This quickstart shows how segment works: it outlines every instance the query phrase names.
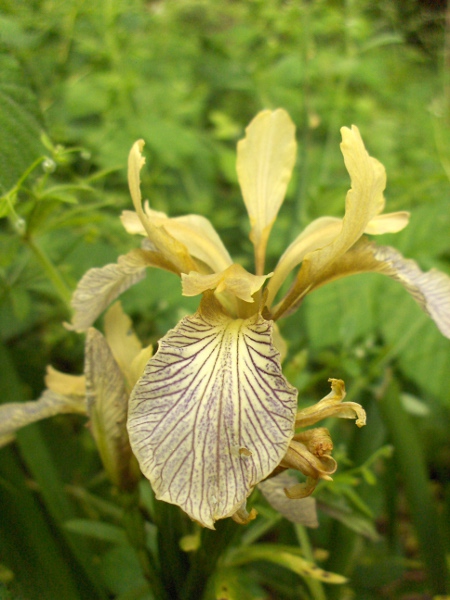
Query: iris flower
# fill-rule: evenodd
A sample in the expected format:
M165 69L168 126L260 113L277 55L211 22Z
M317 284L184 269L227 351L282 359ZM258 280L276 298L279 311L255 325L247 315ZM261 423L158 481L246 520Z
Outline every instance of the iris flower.
M384 213L385 168L367 153L357 127L341 128L343 156L352 183L346 197L344 218L323 217L311 222L285 250L272 273L265 272L266 248L271 230L286 193L296 158L295 127L285 110L260 112L249 125L237 148L237 173L250 223L250 239L254 248L255 269L253 274L234 262L210 222L199 214L172 218L151 209L148 202L142 203L139 172L144 164L142 139L134 144L129 154L128 181L135 211L124 211L121 218L127 232L145 237L140 247L119 258L117 263L89 270L74 291L72 330L86 332L106 307L124 291L144 277L147 267L161 268L180 276L184 296L202 295L197 313L184 318L160 340L158 351L147 363L130 396L128 407L128 430L131 447L145 476L149 479L158 499L180 506L192 519L212 529L216 520L231 516L244 523L254 516L246 512L246 499L256 485L281 470L293 467L306 475L306 481L289 487L286 496L299 499L310 494L319 479L329 479L336 468L330 435L324 427L295 432L330 416L356 419L357 426L365 424L365 413L357 403L344 402L345 388L341 380L331 380L332 392L314 406L297 412L297 391L282 374L280 353L285 349L275 321L297 310L306 294L337 278L364 272L377 272L398 280L431 317L445 336L450 337L450 277L435 270L425 273L393 248L376 245L365 236L401 231L408 223L407 212ZM293 274L293 281L287 292L282 294L283 283Z

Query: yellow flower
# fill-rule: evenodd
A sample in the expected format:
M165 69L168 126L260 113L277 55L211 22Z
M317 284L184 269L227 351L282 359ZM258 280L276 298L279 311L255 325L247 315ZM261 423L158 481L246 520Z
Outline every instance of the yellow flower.
M0 447L12 441L18 429L39 420L60 414L69 413L85 415L89 416L89 426L95 441L106 472L113 484L123 490L131 490L139 481L139 470L130 446L126 426L129 395L143 371L145 366L152 354L152 347L143 348L131 328L131 321L123 312L118 301L105 314L105 336L91 326L86 336L84 375L78 376L69 375L58 371L49 366L45 380L46 389L37 401L6 403L0 406Z
M121 217L127 232L144 236L143 246L119 258L118 263L89 271L82 279L73 297L73 330L84 332L119 294L144 277L147 267L163 268L180 276L184 295L203 295L197 313L184 319L160 341L158 352L149 360L129 399L128 428L131 445L143 473L149 478L157 498L178 505L203 526L214 528L214 521L234 514L241 522L246 520L245 502L254 487L279 468L296 467L307 475L306 483L288 493L297 497L310 493L319 478L329 478L336 466L331 456L332 442L325 429L295 435L295 426L307 426L329 415L358 419L357 424L365 424L364 412L358 404L341 402L345 393L342 382L332 380L332 397L297 415L297 392L282 374L275 321L297 309L307 293L336 278L373 270L399 280L434 320L443 334L450 338L450 277L433 270L424 274L414 262L405 259L393 248L376 246L364 236L399 231L407 225L407 212L384 214L385 169L367 153L357 127L343 128L341 149L351 180L343 219L324 217L312 222L286 249L272 273L265 274L266 245L285 194L296 156L295 127L285 110L260 112L247 128L245 138L238 143L237 172L251 225L250 238L254 246L255 272L251 273L234 263L209 220L197 215L171 218L142 204L139 173L144 163L142 139L134 144L129 155L128 179L135 212L125 211ZM282 282L300 265L289 291L279 299Z

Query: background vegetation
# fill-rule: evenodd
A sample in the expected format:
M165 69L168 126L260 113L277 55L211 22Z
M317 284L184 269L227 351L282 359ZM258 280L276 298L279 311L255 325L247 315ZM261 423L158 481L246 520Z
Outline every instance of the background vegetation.
M83 337L66 331L60 324L71 317L68 302L77 281L88 268L108 263L137 243L124 232L117 216L131 205L126 182L126 158L133 141L142 137L146 142L147 161L142 183L153 208L175 215L198 212L210 218L234 256L245 265L251 257L247 223L235 173L235 146L249 120L262 108L287 108L298 128L299 154L293 183L269 244L269 267L297 232L320 214L341 215L349 180L339 150L339 127L354 123L359 127L370 153L387 166L387 210L411 209L411 225L402 233L384 238L426 269L436 267L450 274L450 16L444 2L338 0L178 0L98 0L0 0L0 355L1 403L39 397L47 363L67 372L82 372ZM329 511L320 514L320 529L308 531L281 518L258 496L255 501L261 516L247 528L221 523L218 533L202 532L202 548L190 554L179 548L179 534L201 535L172 510L163 524L150 522L153 504L150 488L142 483L140 503L148 514L148 545L156 550L174 599L183 587L179 579L189 560L214 564L209 552L221 535L232 549L206 590L207 598L248 599L333 598L431 598L450 593L445 563L450 551L450 387L450 344L398 285L374 274L338 282L314 293L281 330L290 343L285 371L306 406L327 394L327 377L345 378L350 397L366 406L369 426L359 432L343 424L331 424L340 469L333 482L320 489L317 496ZM44 599L153 598L124 532L122 502L104 477L94 444L82 418L59 417L21 431L15 444L0 450L0 598ZM144 282L124 295L123 301L142 340L155 342L185 314L195 310L196 300L181 298L177 278L151 271ZM295 546L325 569L350 577L346 585L330 586L307 577L292 563L281 564L261 550L269 543ZM172 539L171 557L164 563L162 535Z

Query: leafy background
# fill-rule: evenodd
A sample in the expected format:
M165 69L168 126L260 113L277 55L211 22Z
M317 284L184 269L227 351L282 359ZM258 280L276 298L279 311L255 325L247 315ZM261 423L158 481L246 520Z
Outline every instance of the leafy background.
M235 174L235 146L249 120L262 108L284 107L297 125L299 149L295 175L269 244L269 268L298 231L321 214L341 215L349 182L339 150L340 126L357 124L371 154L387 166L387 210L411 210L411 224L404 232L383 238L427 269L436 267L450 274L450 110L450 34L445 2L399 0L395 2L244 0L229 1L55 0L0 0L0 260L1 402L39 397L47 363L67 372L82 372L83 340L60 325L71 317L68 302L78 279L88 268L112 262L135 243L123 231L117 216L130 205L125 168L128 151L135 139L145 138L147 159L142 185L154 208L175 215L198 212L210 218L236 260L250 268L251 250L247 222ZM351 397L363 403L371 417L365 430L354 432L345 425L330 424L343 470L319 493L341 513L339 521L321 514L321 526L306 539L298 527L279 520L259 498L261 529L245 534L260 542L295 543L326 568L351 577L345 586L327 586L301 577L292 565L260 564L256 551L252 570L238 570L240 555L218 574L208 596L225 598L360 598L426 598L450 592L444 563L450 547L449 343L397 284L369 274L329 285L308 297L301 310L280 326L290 345L285 373L300 390L301 403L310 404L326 394L328 376L344 378ZM93 442L81 418L59 417L21 431L16 444L0 450L0 598L152 598L120 525L122 507L104 479ZM151 271L144 282L124 295L123 301L142 339L155 342L184 315L195 310L196 300L181 298L178 279ZM393 457L373 462L375 472L358 468L386 443L394 447ZM143 483L143 498L152 493Z

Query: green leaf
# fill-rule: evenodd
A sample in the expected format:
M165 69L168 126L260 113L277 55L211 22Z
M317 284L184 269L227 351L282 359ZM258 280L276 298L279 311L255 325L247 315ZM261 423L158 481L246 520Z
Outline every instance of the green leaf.
M120 545L127 543L127 538L123 529L117 526L110 524L87 519L72 519L65 522L64 526L67 530L80 535L106 542Z
M43 129L43 121L38 102L34 94L28 85L25 76L18 63L12 56L0 55L0 130L2 134L2 142L0 146L0 194L4 193L11 189L29 166L40 156L44 154L45 150L40 140L40 136Z
M228 562L228 566L235 566L257 561L268 561L286 568L294 572L303 577L308 577L332 584L340 584L344 583L348 580L341 575L328 572L318 567L313 563L303 558L300 554L301 552L299 548L288 546L266 544L250 546L237 550L230 555Z

